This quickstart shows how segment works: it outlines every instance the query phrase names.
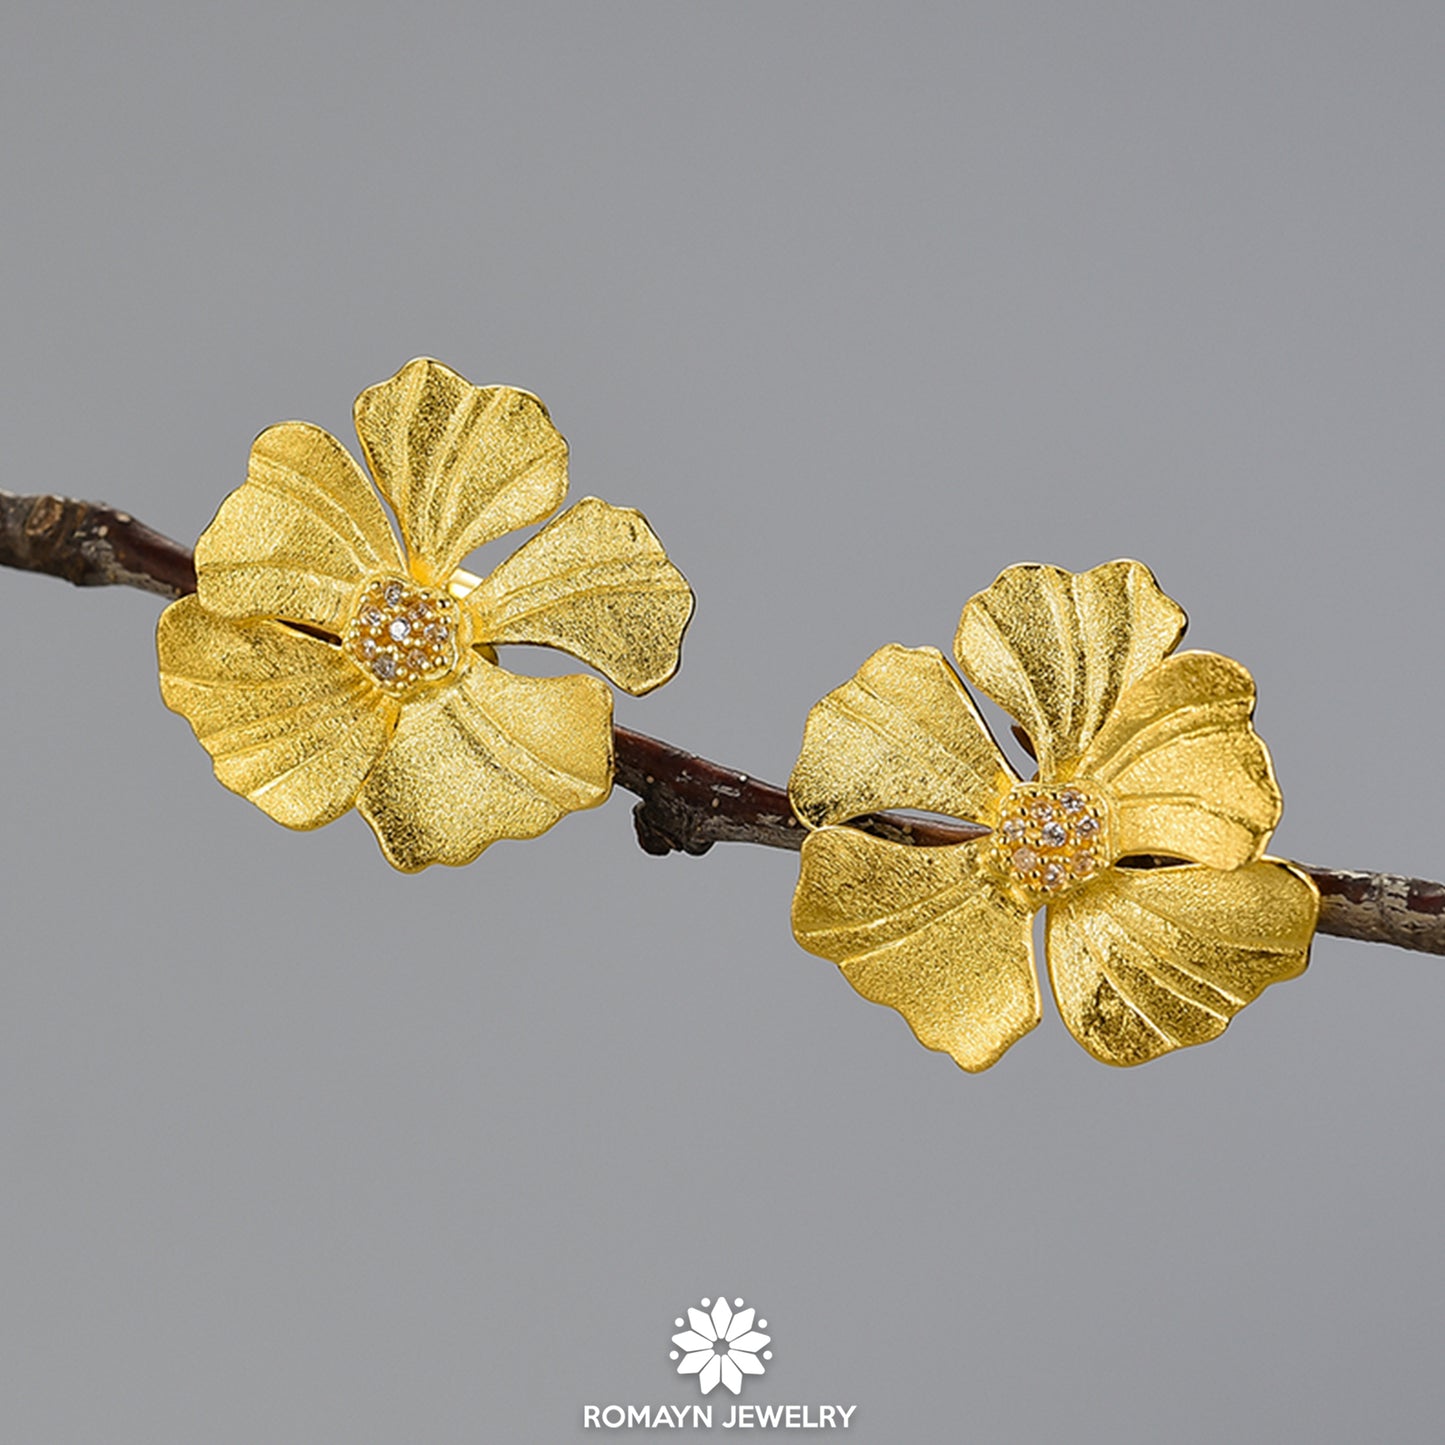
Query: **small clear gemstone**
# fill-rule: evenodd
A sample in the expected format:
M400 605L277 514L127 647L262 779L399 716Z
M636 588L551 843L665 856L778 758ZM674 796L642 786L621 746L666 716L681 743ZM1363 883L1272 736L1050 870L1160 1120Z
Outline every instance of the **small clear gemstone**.
M352 658L391 693L405 694L412 686L432 681L458 667L458 623L464 630L466 621L440 609L449 605L441 593L404 578L373 577L363 588L342 643Z
M1073 785L1052 786L1035 782L1021 783L1001 801L991 849L993 866L1016 887L1028 890L1037 904L1062 895L1107 868L1113 856L1108 848L1108 801L1084 787Z

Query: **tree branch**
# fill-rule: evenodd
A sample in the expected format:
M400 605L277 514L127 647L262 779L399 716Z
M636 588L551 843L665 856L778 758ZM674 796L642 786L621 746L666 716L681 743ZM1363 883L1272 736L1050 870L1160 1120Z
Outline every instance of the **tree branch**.
M700 856L718 842L742 842L797 851L806 832L793 816L785 791L637 732L618 726L615 730L616 784L640 797L633 813L638 840L646 852L659 856L674 851ZM192 552L127 515L106 506L49 495L20 496L0 491L0 565L58 576L79 586L128 585L173 598L196 590ZM1311 875L1321 891L1320 932L1445 955L1445 885L1406 877L1298 865ZM921 845L957 843L982 836L988 831L978 825L881 813L856 821L869 832L900 842Z

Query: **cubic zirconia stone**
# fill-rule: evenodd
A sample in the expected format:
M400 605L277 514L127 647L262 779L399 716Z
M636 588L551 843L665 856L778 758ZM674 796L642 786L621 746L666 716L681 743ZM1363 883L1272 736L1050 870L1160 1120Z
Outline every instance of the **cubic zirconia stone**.
M384 575L376 576L363 586L342 639L343 649L391 694L403 696L418 686L441 681L456 671L462 661L461 640L455 627L442 626L436 621L452 604L442 593L407 579ZM467 620L460 621L464 632Z
M1033 895L1035 906L1076 886L1111 863L1108 795L1080 785L1061 787L1034 781L1017 784L1000 802L989 855L994 869L1015 889L1022 889Z

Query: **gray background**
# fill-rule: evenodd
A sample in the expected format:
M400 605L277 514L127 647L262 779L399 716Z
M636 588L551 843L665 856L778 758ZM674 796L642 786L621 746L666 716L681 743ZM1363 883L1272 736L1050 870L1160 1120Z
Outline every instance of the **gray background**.
M1191 640L1247 662L1289 804L1276 850L1305 860L1440 875L1445 317L1441 172L1445 19L1438 4L1011 4L946 7L815 5L6 6L0 48L4 486L104 497L182 539L205 527L263 425L302 416L349 440L352 396L419 352L541 394L573 445L573 490L644 508L701 598L679 679L618 718L765 777L786 776L808 707L884 641L948 645L962 603L1011 561L1143 557L1192 613ZM627 796L463 870L393 875L359 819L291 835L224 790L154 684L154 598L3 574L0 1437L27 1445L578 1440L584 1402L697 1400L665 1359L674 1315L701 1295L743 1294L770 1318L777 1358L743 1400L856 1402L855 1437L875 1441L1437 1440L1442 1418L1440 962L1324 938L1307 977L1269 992L1218 1043L1127 1073L1095 1065L1052 1015L989 1075L966 1077L789 938L793 858L745 847L655 861L632 846Z

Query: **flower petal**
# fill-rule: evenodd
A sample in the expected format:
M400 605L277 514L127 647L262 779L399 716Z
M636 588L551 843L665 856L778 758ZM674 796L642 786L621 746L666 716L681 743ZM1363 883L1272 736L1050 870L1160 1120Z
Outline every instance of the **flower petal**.
M1121 693L1176 646L1187 623L1183 611L1161 591L1149 570L1137 561L1115 561L1076 575L1056 567L1028 563L1006 569L993 584L966 604L955 639L955 655L966 676L1009 712L1030 734L1044 781L1062 781L1108 717Z
M752 1306L737 1311L727 1329L726 1336L730 1341L736 1340L751 1331L756 1312Z
M714 1353L711 1359L705 1363L699 1375L699 1386L703 1394L709 1394L718 1384L721 1377L721 1357Z
M998 797L1017 781L980 718L971 698L941 652L931 647L912 649L892 644L875 651L851 680L828 694L809 712L800 755L789 782L790 799L800 818L812 828L842 822L882 808L905 807L983 821L992 814Z
M430 697L403 705L393 743L364 785L357 807L374 829L388 859L398 868L412 872L437 862L459 865L469 862L497 838L535 838L569 812L599 805L609 795L612 773L611 693L604 683L582 675L538 679L513 675L476 656L459 680Z
M730 1351L730 1358L744 1375L762 1375L765 1371L765 1367L754 1353L739 1350L735 1348Z
M643 694L666 682L678 668L682 636L693 610L693 594L640 513L588 497L571 506L497 568L466 599L475 616L476 635L490 644L533 643L559 648L595 667L631 694Z
M719 1295L715 1300L711 1313L711 1318L716 1338L726 1339L728 1328L732 1318L732 1311L725 1298Z
M1223 868L1232 868L1260 854L1279 819L1282 801L1265 745L1251 726L1256 694L1249 671L1230 659L1207 652L1185 652L1164 660L1127 690L1079 764L1078 777L1108 784L1116 800L1115 847L1117 854L1160 854Z
M216 776L226 787L250 799L276 820L298 830L322 826L350 809L368 771L386 747L398 709L337 647L273 621L220 619L207 611L196 596L173 602L162 615L157 630L161 693L167 706L185 717L213 759Z
M1318 911L1318 894L1310 880L1280 861L1262 859L1228 872L1194 866L1148 870L1109 870L1074 896L1048 908L1047 951L1051 979L1062 1016L1077 1040L1097 1058L1115 1065L1139 1064L1177 1048L1207 1041L1221 1034L1234 1014L1269 985L1303 972Z
M401 569L401 553L375 488L344 447L325 430L307 423L291 422L269 428L253 442L246 481L225 500L216 516L197 542L195 554L200 599L209 612L230 617L272 617L307 623L339 634L359 582L371 571Z
M742 1373L737 1364L730 1355L720 1356L720 1371L721 1383L732 1393L736 1395L740 1392L743 1381Z
M709 1345L707 1349L685 1354L678 1364L676 1373L681 1374L697 1374L707 1365L709 1361L717 1358L715 1351Z
M710 1346L717 1338L709 1315L696 1307L690 1307L687 1312L690 1322L697 1333L708 1341Z
M853 987L867 998L899 1010L924 1046L949 1053L964 1069L986 1069L1040 1019L1039 995L1032 962L1031 912L996 886L981 862L982 841L943 847L915 847L888 842L849 828L829 827L809 835L803 845L801 874L793 905L793 933L804 949L838 963Z
M399 519L417 578L434 585L443 584L469 552L511 530L543 520L560 505L567 487L567 447L538 398L511 387L476 388L451 369L434 360L420 359L408 363L391 379L361 393L354 408L357 431L374 477Z

